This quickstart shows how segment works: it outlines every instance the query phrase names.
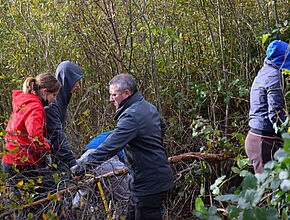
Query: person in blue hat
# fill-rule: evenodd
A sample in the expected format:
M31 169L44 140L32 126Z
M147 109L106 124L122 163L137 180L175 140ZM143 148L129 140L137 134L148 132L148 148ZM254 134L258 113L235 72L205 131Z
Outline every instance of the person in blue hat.
M258 73L253 82L250 94L250 104L249 121L250 131L249 131L245 141L245 146L246 152L254 167L255 173L263 173L264 164L273 159L273 155L279 148L283 146L283 142L281 138L281 134L275 132L274 127L274 123L278 126L282 124L287 118L287 114L285 110L285 97L284 99L286 76L282 73L286 70L290 70L290 53L289 55L290 45L280 40L272 41L267 48L266 55L263 66Z
M121 176L114 176L110 177L106 183L106 187L111 193L108 198L117 202L121 207L122 202L127 203L129 199L130 194L128 184L128 175L123 175ZM117 155L105 161L98 166L90 170L90 172L97 176L108 172L123 169L127 166L124 163L123 149ZM78 164L84 163L88 161L88 156L90 152L94 151L105 141L108 136L112 131L108 131L103 133L102 133L97 136L85 147L85 151L80 158L75 161ZM80 189L76 195L73 200L73 206L80 207L81 198L87 196L87 189ZM119 212L124 212L125 210L120 209ZM97 204L92 204L95 205Z
M107 131L105 132L100 134L91 141L85 148L85 152L82 156L82 158L86 157L86 156L89 152L94 151L97 147L103 143L111 132L112 131ZM121 161L122 162L124 162L124 158L123 151L122 149L117 155Z

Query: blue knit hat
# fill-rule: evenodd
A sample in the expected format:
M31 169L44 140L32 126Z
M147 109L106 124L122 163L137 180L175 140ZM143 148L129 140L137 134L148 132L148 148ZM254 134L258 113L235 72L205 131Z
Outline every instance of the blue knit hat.
M91 149L95 149L101 145L106 139L108 135L109 135L111 131L108 131L100 134L96 137L86 146L85 150ZM122 150L117 154L121 160L124 160L123 152Z
M276 40L272 42L271 42L267 48L266 55L267 55L266 58L267 59L276 64L279 68L290 70L290 52L289 54L290 49L290 45L280 40Z

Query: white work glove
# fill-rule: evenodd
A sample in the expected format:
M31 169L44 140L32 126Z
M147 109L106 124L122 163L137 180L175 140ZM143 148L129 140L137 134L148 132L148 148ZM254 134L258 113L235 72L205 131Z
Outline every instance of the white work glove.
M44 160L46 164L50 166L52 163L52 158L50 154L48 154L44 156Z

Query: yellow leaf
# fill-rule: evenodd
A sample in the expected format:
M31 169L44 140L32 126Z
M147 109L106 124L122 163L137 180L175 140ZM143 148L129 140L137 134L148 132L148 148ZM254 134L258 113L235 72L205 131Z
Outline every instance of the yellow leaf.
M88 109L82 113L84 114L82 115L88 116L89 112L90 114L90 109Z
M45 214L42 215L42 216L44 220L45 220L49 219L49 215Z
M1 190L2 192L5 191L6 187L5 186L1 186Z
M21 187L23 185L24 181L22 180L19 182L18 182L16 186L19 187Z

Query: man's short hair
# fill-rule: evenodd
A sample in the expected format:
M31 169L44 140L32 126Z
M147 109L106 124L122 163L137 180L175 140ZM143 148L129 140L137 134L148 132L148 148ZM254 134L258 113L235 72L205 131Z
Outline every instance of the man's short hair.
M130 74L126 73L122 73L114 77L109 83L109 85L115 85L118 92L123 93L127 88L133 95L137 90L137 86L136 82L132 76Z

